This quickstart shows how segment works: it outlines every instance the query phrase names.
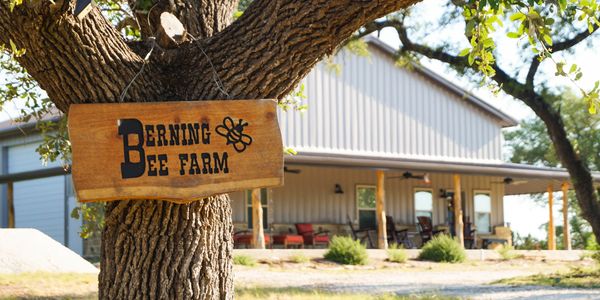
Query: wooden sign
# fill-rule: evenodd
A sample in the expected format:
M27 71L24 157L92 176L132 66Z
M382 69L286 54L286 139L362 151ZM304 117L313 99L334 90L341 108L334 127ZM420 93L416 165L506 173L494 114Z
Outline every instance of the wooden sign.
M278 186L283 185L283 157L282 142L276 114L276 102L272 100L236 100L232 101L204 101L182 102L100 104L83 104L71 105L68 118L73 161L72 176L79 201L84 202L129 199L153 199L184 203L215 194L247 189Z

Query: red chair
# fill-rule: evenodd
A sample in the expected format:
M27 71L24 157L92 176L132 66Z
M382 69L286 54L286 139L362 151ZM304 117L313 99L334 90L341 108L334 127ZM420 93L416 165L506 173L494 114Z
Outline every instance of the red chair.
M244 231L239 231L235 233L234 232L233 238L234 244L234 248L239 248L243 245L245 248L249 248L252 246L253 240L253 235L252 231L246 230L242 230ZM265 244L268 249L271 242L271 238L269 234L264 234Z
M329 237L329 231L323 230L318 231L320 232L315 232L311 223L296 223L295 226L298 234L302 236L304 240L304 245L312 245L310 246L322 245L327 246L330 240Z
M287 249L291 247L294 247L303 248L304 243L304 239L303 236L294 234L280 234L278 235L274 235L273 238L273 244L276 245L281 245L285 248Z

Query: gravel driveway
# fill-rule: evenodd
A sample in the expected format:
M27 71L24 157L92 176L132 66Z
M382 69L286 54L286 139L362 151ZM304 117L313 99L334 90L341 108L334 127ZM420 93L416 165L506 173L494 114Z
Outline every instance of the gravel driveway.
M515 287L503 285L489 285L490 282L501 279L534 274L538 271L518 270L473 270L467 267L467 270L413 271L402 269L354 270L320 270L309 268L290 270L262 266L251 268L235 266L235 282L237 286L293 287L311 289L317 288L330 291L341 292L376 293L419 294L438 294L476 299L600 299L600 290L582 289L563 289L548 287L537 287L525 286Z

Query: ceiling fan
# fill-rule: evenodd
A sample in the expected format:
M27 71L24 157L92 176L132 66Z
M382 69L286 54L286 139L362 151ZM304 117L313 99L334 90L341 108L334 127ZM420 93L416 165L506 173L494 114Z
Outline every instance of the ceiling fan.
M284 172L286 173L290 173L297 174L301 173L301 170L299 169L290 169L286 166L284 166Z
M512 185L518 185L523 184L528 182L525 180L519 180L515 181L513 178L509 177L505 177L502 181L492 181L491 183L499 184Z
M425 173L422 175L414 175L410 172L406 171L408 172L405 172L400 176L389 177L389 179L399 178L402 179L415 179L422 180L426 183L430 183L431 182L429 173Z

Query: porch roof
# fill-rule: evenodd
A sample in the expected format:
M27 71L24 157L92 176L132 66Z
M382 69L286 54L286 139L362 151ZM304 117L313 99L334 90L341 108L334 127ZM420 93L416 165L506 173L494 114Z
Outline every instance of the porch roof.
M545 167L511 163L493 163L481 162L477 163L465 162L457 162L438 160L425 160L391 157L363 156L359 155L304 152L298 152L297 156L285 156L285 163L291 165L306 165L340 167L350 167L372 169L383 169L401 171L414 171L448 173L490 176L508 177L512 178L512 183L505 185L505 195L512 195L538 193L544 193L547 189L548 185L552 184L555 191L560 190L562 182L570 182L570 178L566 169ZM593 179L596 184L600 185L600 172L592 172Z

